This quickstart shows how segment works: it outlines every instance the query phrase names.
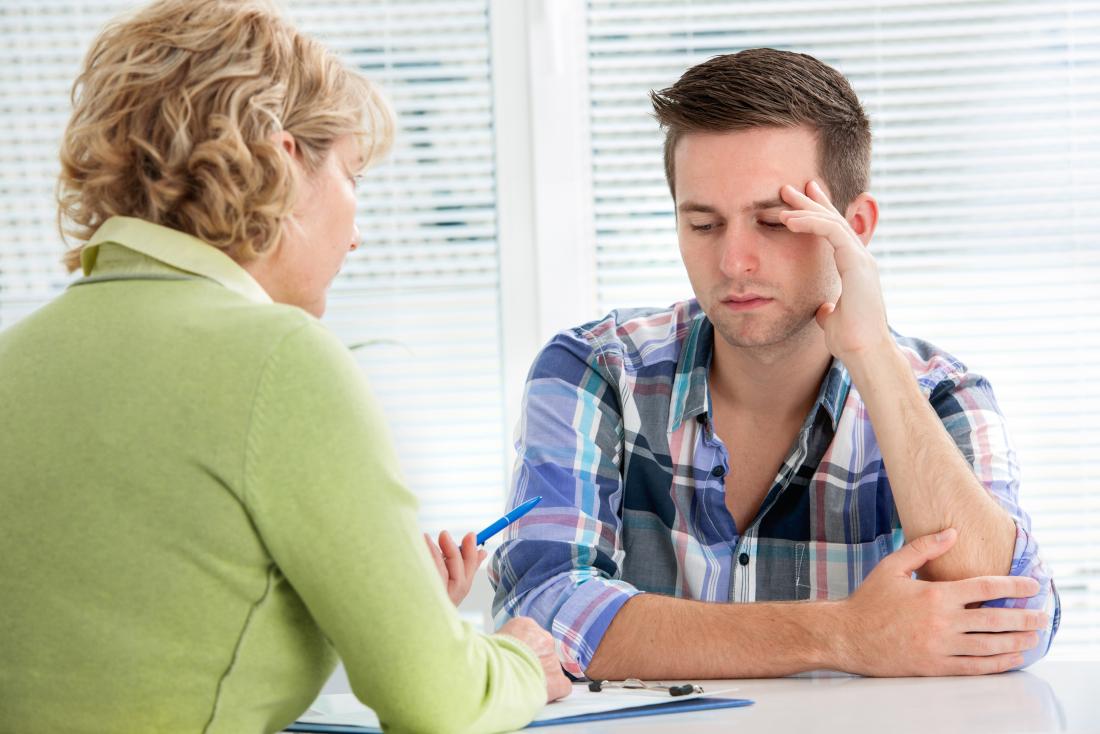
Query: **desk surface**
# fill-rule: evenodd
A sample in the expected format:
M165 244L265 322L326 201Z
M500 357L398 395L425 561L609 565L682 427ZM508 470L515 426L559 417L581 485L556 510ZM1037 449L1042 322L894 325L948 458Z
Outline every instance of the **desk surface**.
M961 732L968 734L1023 732L1100 732L1100 662L1043 661L1025 671L985 677L876 679L827 674L770 680L707 681L703 687L739 689L729 696L753 699L756 703L750 707L591 723L536 730L563 734L648 733L686 731L696 734L740 732L764 732L768 734L799 734L871 732L938 734Z

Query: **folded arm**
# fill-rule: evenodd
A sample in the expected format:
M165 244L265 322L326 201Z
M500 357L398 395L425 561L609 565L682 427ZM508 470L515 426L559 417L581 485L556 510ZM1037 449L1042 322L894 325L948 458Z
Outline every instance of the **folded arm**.
M732 604L701 602L640 593L621 579L623 549L621 520L623 432L618 392L611 377L581 339L561 335L538 357L529 379L519 440L512 505L539 494L545 498L538 508L514 526L493 560L490 576L498 591L494 607L498 623L519 614L532 616L555 636L563 666L571 675L605 678L760 677L782 675L823 667L880 675L985 673L1020 665L1019 652L1036 645L1032 632L1048 622L1043 614L1008 608L983 617L969 613L968 605L986 600L1035 594L1034 581L1005 578L986 584L969 580L940 585L911 578L914 571L949 550L954 541L904 549L880 564L853 597L845 601Z
M1039 560L1027 517L1018 504L1018 470L1001 415L987 383L946 362L932 370L936 377L917 379L909 361L916 356L899 348L890 334L875 260L867 249L877 221L877 206L870 194L862 194L848 207L847 218L839 214L820 185L810 181L800 190L786 185L780 194L792 208L779 216L790 230L823 238L831 246L843 289L838 301L821 305L816 316L830 352L845 364L866 406L889 477L898 516L908 539L951 528L958 531L957 541L949 551L919 570L922 580L950 581L987 576L1026 576L1037 581L1038 591L1031 600L995 601L986 605L1021 607L1046 611L1051 623L1027 663L1044 654L1058 624L1059 606L1050 575Z

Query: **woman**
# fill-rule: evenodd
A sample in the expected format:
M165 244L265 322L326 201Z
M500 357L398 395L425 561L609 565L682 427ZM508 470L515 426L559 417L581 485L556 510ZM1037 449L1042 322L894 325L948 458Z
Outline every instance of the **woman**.
M356 694L394 731L489 731L522 727L543 703L569 692L547 633L526 619L485 637L459 621L415 526L415 500L401 482L381 417L351 356L319 322L330 283L356 242L354 181L359 171L387 150L393 124L375 89L265 7L253 2L165 0L114 23L93 44L73 93L74 111L61 149L60 218L81 243L67 258L84 273L63 295L0 335L0 407L9 428L0 435L0 651L0 731L258 732L282 729L307 707L341 656ZM444 549L455 571L447 581L456 600L464 594L478 556L468 539L464 556L447 537Z

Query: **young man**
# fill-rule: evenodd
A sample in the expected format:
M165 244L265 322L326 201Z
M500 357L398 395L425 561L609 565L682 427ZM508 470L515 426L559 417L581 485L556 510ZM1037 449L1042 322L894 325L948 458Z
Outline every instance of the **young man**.
M515 615L531 615L555 635L566 672L596 678L714 678L779 676L819 667L880 676L993 673L1026 665L1045 654L1058 624L1058 598L1018 501L1019 470L990 386L953 357L924 342L894 334L887 324L875 263L867 248L879 217L876 200L868 193L870 126L855 94L841 74L809 56L765 48L711 59L687 71L674 86L651 96L665 134L665 170L675 206L680 250L696 299L665 308L620 312L557 335L537 357L528 379L512 503L542 494L542 504L517 525L492 561L498 622Z

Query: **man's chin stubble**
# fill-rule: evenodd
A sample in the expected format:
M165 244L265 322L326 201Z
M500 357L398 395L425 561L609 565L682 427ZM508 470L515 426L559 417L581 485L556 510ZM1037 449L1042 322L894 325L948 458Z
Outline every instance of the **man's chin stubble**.
M746 328L736 328L727 321L716 321L712 319L715 329L726 343L735 348L768 350L793 347L802 341L809 327L817 328L812 315L808 319L786 320L765 325L760 329L752 328L751 324Z

